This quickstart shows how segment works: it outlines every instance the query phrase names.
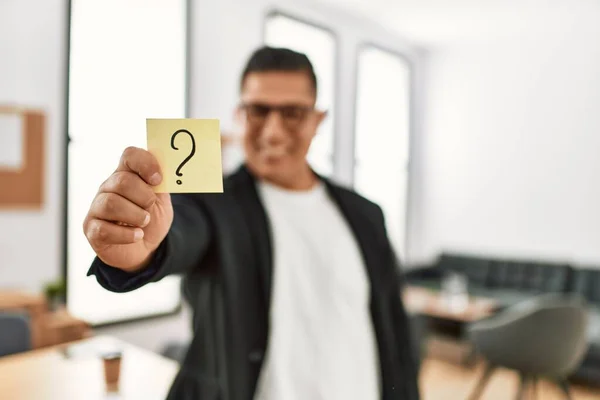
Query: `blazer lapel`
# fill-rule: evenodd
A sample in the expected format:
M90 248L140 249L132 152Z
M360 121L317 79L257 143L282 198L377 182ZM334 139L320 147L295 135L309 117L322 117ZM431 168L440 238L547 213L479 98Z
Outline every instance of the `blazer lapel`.
M380 273L381 269L376 266L382 261L377 252L378 246L371 222L368 218L357 205L353 203L353 197L347 195L327 179L321 178L326 185L329 194L337 205L348 223L360 249L371 285L371 287L378 288L382 278Z
M255 180L246 167L242 165L232 177L236 183L232 186L236 192L235 199L240 207L251 236L251 243L256 259L256 263L260 273L261 289L265 303L267 312L270 308L272 271L273 267L272 262L272 241L271 228L264 208L257 192Z
M368 214L356 200L355 196L350 195L324 179L329 190L330 196L334 199L349 225L357 241L362 254L371 288L370 305L371 316L378 346L382 388L382 399L398 398L399 393L393 391L395 378L392 372L394 368L394 337L390 338L390 324L391 318L389 308L386 304L386 288L392 287L393 281L384 272L390 268L385 268L386 259L383 253L384 249L379 241L380 233Z

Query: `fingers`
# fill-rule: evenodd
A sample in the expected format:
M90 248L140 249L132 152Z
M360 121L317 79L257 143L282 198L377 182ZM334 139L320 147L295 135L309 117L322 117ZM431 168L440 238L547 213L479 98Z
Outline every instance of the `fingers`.
M140 176L132 172L124 171L116 172L107 179L100 187L99 193L112 193L117 194L132 202L143 209L149 209L155 202L157 198L150 186L144 182Z
M93 219L98 219L106 221L117 222L135 227L145 227L150 221L150 214L142 208L136 204L118 194L112 193L100 193L95 198L90 209L89 216Z
M121 226L114 223L98 219L89 219L85 225L85 234L89 241L95 249L97 249L107 245L126 244L130 244L138 241L142 239L144 235L144 231L140 228Z
M133 147L129 147L123 151L117 170L117 172L132 172L140 176L147 183L154 186L158 185L162 180L160 167L155 157L149 152L143 149Z

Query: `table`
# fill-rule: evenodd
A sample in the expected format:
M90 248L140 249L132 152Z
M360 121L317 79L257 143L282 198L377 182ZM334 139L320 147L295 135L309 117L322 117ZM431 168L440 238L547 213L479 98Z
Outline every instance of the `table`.
M444 301L440 293L430 289L413 286L406 286L402 293L404 304L408 312L425 315L430 317L465 323L472 322L482 319L491 315L496 311L497 305L495 301L490 299L478 297L470 297L468 302L464 308L456 310L448 306Z
M161 400L165 399L172 382L179 368L177 363L149 351L144 350L109 337L95 337L65 345L61 345L0 358L0 399L31 400L63 400L80 399L91 400L115 398L125 400ZM123 351L122 367L120 382L120 392L118 396L106 394L105 390L102 360L97 355L100 351L117 347Z
M41 336L37 347L41 347L52 346L79 340L92 336L92 330L87 323L74 317L63 307L54 311L46 313L41 320Z
M426 331L434 333L433 337L429 337L425 347L428 355L465 365L472 364L475 360L476 353L466 334L466 328L468 324L495 314L498 305L494 300L477 297L469 297L468 302L458 309L453 309L444 299L440 293L430 289L414 286L406 286L402 293L403 302L408 313L424 318L423 326Z

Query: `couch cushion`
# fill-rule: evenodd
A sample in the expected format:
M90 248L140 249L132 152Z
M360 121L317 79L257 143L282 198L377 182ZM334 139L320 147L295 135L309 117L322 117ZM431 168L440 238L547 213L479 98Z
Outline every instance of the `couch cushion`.
M567 288L570 267L567 265L561 265L532 262L510 261L491 261L489 269L488 278L485 285L492 288L523 290L533 293L564 292Z
M428 289L436 291L440 291L441 289L441 283L439 279L413 279L407 283L410 284L408 285L422 287Z
M597 307L600 307L600 269L596 270L590 269L574 269L572 273L572 277L569 290L585 297L588 302Z

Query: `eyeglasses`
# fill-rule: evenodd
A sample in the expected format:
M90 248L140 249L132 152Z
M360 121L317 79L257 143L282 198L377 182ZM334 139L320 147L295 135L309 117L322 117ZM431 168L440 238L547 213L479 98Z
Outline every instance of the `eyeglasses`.
M282 119L285 128L292 131L299 129L306 120L309 115L314 111L314 107L299 105L291 105L275 106L259 103L252 103L244 104L244 103L239 106L244 112L248 123L255 128L262 127L266 121L271 112L278 112Z

